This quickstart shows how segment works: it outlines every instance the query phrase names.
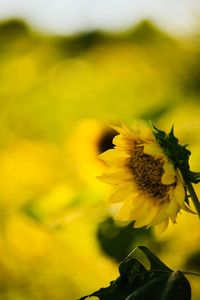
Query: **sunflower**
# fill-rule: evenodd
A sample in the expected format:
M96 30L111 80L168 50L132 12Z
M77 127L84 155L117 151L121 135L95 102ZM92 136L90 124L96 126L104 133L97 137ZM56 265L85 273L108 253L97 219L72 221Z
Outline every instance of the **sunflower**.
M114 203L122 203L118 212L117 219L125 221L130 221L135 220L134 227L152 226L156 226L157 231L161 232L166 229L170 220L175 224L178 212L182 209L190 211L189 207L185 204L186 192L184 181L178 168L175 167L172 161L166 154L163 149L157 141L151 129L140 123L135 123L134 127L130 128L123 124L123 127L113 127L119 134L113 138L114 149L110 149L101 154L100 158L106 162L110 168L99 178L103 182L111 184L115 188L114 193L110 196L110 201Z

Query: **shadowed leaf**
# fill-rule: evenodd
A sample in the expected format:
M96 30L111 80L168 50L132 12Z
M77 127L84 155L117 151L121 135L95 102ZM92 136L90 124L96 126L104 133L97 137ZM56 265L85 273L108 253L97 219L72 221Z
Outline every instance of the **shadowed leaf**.
M119 270L120 276L115 280L110 282L110 287L102 288L88 296L83 297L78 300L83 300L89 297L95 296L102 300L147 300L174 300L178 299L189 300L191 299L191 289L188 281L180 271L173 271L168 267L147 248L143 246L139 246L124 260L123 260L119 266ZM142 263L133 257L137 249L143 252L149 261L150 265L150 270L147 270Z

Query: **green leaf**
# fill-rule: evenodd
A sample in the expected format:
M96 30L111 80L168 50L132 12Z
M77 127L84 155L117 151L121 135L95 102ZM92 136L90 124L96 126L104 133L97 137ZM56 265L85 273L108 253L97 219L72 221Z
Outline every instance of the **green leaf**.
M152 300L175 300L179 299L183 300L187 300L191 299L191 290L189 282L187 280L180 271L174 271L173 273L169 274L165 274L155 278L155 279L151 280L146 284L141 287L135 291L124 300L147 300L145 299Z
M146 255L149 261L151 266L150 270L161 270L171 272L172 270L168 267L156 256L146 247L144 246L139 246L138 248Z
M190 285L188 281L180 271L174 271L169 277L164 290L163 289L162 297L159 299L164 300L178 300L176 299L186 300L191 299L191 289Z
M137 274L141 274L143 272L147 271L145 267L136 259L132 258L125 260L120 263L119 268L119 272L121 276L121 277L125 278L130 279Z
M179 299L190 300L191 296L190 286L187 280L180 271L174 272L167 266L147 248L143 246L139 246L125 259L121 263L119 266L119 273L120 275L116 280L112 281L108 287L102 288L88 296L83 297L79 300L87 299L88 297L95 296L102 300L150 300L172 300ZM144 253L150 264L150 270L146 269L143 264L134 257L137 249ZM184 296L182 297L183 292Z
M145 299L152 300L161 300L161 296L163 291L165 288L166 283L169 277L169 273L167 273L150 280L145 284L136 290L124 300L147 300Z

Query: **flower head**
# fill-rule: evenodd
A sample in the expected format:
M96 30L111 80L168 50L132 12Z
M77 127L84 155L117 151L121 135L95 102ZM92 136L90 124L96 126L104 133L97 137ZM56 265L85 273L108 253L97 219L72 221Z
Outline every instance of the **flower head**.
M186 187L180 171L174 164L172 160L161 147L151 129L137 122L133 129L124 125L121 127L113 127L120 133L113 138L114 149L110 149L99 156L108 164L109 168L99 179L104 182L112 185L115 189L110 198L110 202L122 202L117 218L121 220L128 221L135 220L134 227L151 226L156 226L158 231L162 231L166 229L168 225L169 219L175 224L178 212L182 209L190 211L189 207L185 204L186 194Z

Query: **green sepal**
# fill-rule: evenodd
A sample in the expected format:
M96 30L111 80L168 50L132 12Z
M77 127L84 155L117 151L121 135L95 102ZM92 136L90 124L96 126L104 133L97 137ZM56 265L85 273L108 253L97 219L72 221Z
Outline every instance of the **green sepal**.
M174 126L173 126L168 134L161 130L160 130L153 125L153 133L157 141L163 149L165 153L171 160L176 168L179 168L180 171L186 184L189 182L192 183L196 183L200 182L200 172L194 172L190 171L189 160L191 153L187 148L188 145L180 145L177 137L175 137L174 132Z
M111 282L109 287L99 289L99 290L87 296L83 297L78 300L83 300L89 297L95 296L102 300L147 300L145 299L154 300L174 300L176 299L191 300L191 289L188 281L180 271L173 271L158 258L147 248L143 246L139 246L124 260L123 260L119 266L119 272L120 276L115 280ZM146 269L144 265L138 260L134 256L137 249L143 252L150 264L150 269Z
M200 181L200 172L197 172L189 171L189 175L192 180L190 181L194 183L199 183Z

